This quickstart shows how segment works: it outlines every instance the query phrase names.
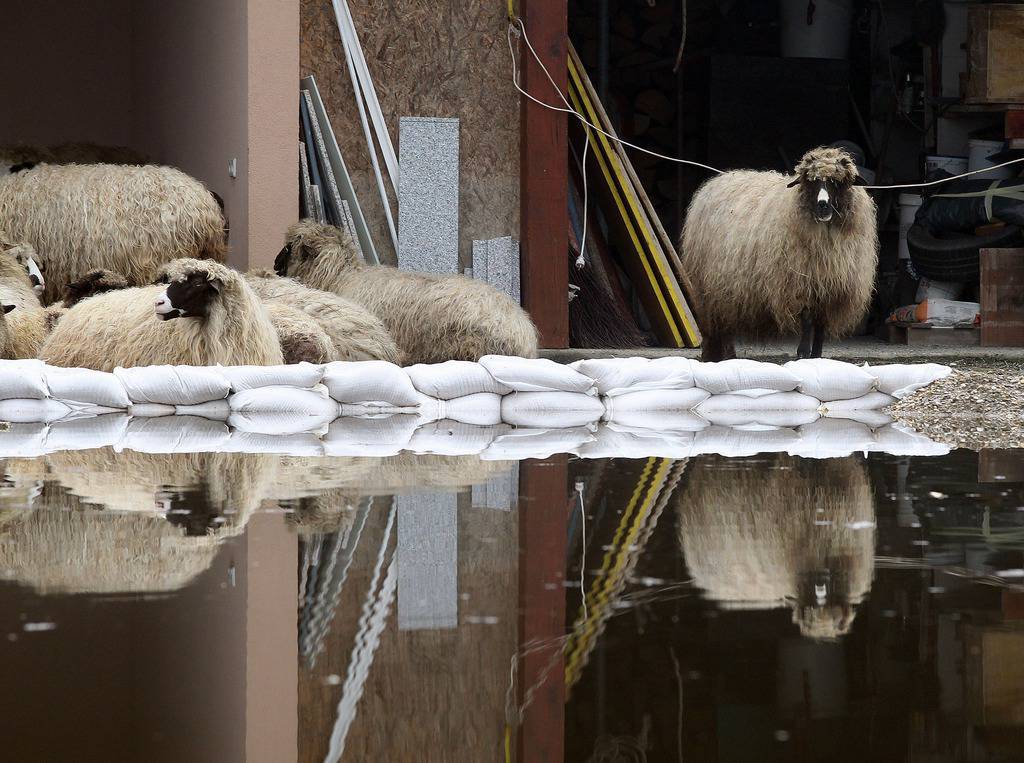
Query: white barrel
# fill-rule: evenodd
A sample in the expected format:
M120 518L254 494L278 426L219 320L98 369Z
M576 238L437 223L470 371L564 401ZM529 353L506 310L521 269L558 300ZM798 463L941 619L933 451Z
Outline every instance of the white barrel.
M968 157L937 155L927 155L925 162L925 174L926 176L937 170L942 170L952 175L959 175L968 171Z
M922 197L918 194L911 194L905 193L899 195L898 201L900 213L898 259L909 259L909 250L907 244L908 231L913 224L917 212L922 203Z

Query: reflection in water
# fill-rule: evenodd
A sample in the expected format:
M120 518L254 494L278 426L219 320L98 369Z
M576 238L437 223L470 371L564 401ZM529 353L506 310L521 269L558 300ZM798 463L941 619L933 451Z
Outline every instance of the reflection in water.
M863 460L855 457L810 462L784 455L773 455L753 463L737 465L721 457L702 457L693 462L677 501L679 545L695 584L725 609L766 609L789 606L802 634L815 638L833 638L849 632L856 607L869 592L873 573L875 538L874 501Z

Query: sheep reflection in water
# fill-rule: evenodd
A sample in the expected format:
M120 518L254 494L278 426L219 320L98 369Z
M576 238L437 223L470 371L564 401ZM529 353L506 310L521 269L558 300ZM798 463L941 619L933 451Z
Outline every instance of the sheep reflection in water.
M679 540L687 565L696 585L721 607L729 609L790 607L802 634L814 638L835 638L850 631L857 607L872 587L875 540L875 517L873 496L864 464L856 457L810 461L781 454L739 463L710 455L691 463L684 488L676 498Z

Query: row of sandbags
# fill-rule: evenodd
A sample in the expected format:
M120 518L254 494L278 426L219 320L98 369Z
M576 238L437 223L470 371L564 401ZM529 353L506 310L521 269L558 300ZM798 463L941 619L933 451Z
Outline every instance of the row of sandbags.
M322 432L271 434L234 428L226 423L196 416L134 417L122 413L64 419L48 423L15 423L0 431L0 457L35 457L55 452L109 447L147 453L271 453L313 457L328 456L385 457L405 452L451 456L476 455L485 460L520 460L569 453L586 458L685 458L709 453L733 457L776 451L809 458L839 457L861 452L881 452L906 456L944 455L949 448L894 423L875 428L853 420L823 418L798 427L745 426L735 427L708 425L696 430L656 431L611 423L565 428L515 428L505 424L480 426L447 420L427 422L415 415L337 418Z
M565 366L545 359L487 356L478 363L459 361L403 368L383 361L236 367L157 366L117 369L112 373L51 367L36 360L0 361L0 421L56 421L72 415L128 411L134 416L195 415L227 422L239 429L281 434L316 430L345 415L413 413L429 420L447 419L483 427L503 423L521 427L560 428L582 426L604 420L630 426L691 431L710 424L733 426L755 424L792 427L811 423L823 415L857 419L880 426L876 412L895 400L949 374L950 368L934 364L863 366L825 359L801 360L779 365L746 360L703 363L680 357L585 360Z

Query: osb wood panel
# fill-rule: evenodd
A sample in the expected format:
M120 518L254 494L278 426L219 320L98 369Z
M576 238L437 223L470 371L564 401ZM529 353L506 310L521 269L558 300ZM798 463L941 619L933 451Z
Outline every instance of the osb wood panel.
M472 265L472 241L519 234L519 98L510 81L510 65L506 37L507 22L503 3L470 3L463 0L350 0L350 7L392 140L398 151L398 121L401 116L454 117L461 119L459 243L460 265ZM300 74L315 76L374 240L385 262L397 263L378 193L330 0L301 0Z

